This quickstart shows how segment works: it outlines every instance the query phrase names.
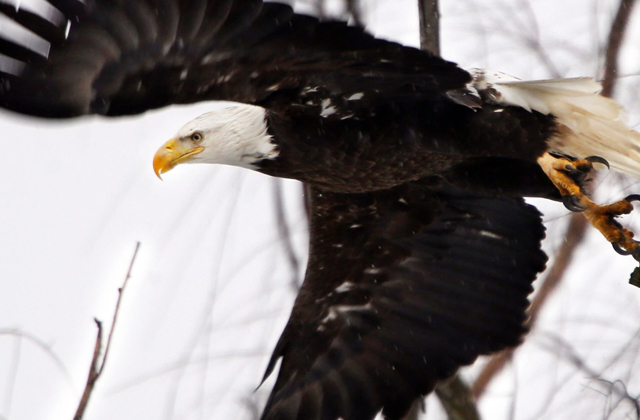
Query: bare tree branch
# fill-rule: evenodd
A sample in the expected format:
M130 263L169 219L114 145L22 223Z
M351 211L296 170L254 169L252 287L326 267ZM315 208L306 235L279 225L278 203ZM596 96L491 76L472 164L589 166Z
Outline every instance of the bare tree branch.
M109 353L110 345L112 341L112 337L115 327L120 307L123 294L126 286L131 276L131 272L140 246L140 242L137 242L134 251L125 279L122 286L118 291L118 299L116 303L116 307L114 313L110 330L102 362L99 369L98 374L99 376L103 370Z
M82 419L91 395L98 378L99 378L99 370L98 365L102 341L102 325L100 321L96 319L94 319L97 325L98 331L88 378L83 394L76 412L74 416L74 420L80 420Z
M529 309L529 328L533 328L538 315L553 292L561 282L572 259L575 251L583 241L586 230L589 225L583 215L575 213L570 216L570 220L565 235L566 239L557 254L554 264L548 271L544 282ZM620 48L635 0L621 0L618 11L610 29L605 56L605 76L603 82L602 96L611 96L613 92L616 81L617 65ZM494 355L481 372L472 387L472 393L476 399L480 398L493 379L501 372L513 355L515 347Z
M436 389L436 393L447 414L449 420L479 420L480 416L476 406L476 401L471 393L468 385L457 374L452 380L444 384L439 385Z
M96 323L98 330L95 346L90 369L86 385L83 394L76 412L74 416L74 420L81 420L88 405L89 400L96 383L103 371L108 356L113 334L115 327L124 290L131 275L131 273L140 245L139 241L136 245L123 285L118 290L118 297L104 353L101 361L99 360L102 346L102 323L97 319L93 319Z
M347 11L351 15L355 22L359 26L364 26L364 22L362 18L362 14L360 8L358 0L345 0Z
M13 397L13 393L17 377L18 369L20 364L20 360L22 340L22 336L16 336L13 347L12 354L12 361L10 371L8 377L6 390L5 395L4 403L5 409L7 416L11 416L11 409Z
M584 373L591 379L604 386L609 395L616 395L622 400L627 401L633 408L636 414L636 418L640 418L640 395L633 396L628 391L623 381L617 380L608 380L602 378L603 372L599 372L587 365L585 361L580 356L572 346L561 337L556 335L548 335L554 341L554 347L550 350L558 353L562 358L570 363L580 371ZM608 365L611 366L619 356L618 354ZM621 385L622 390L615 386ZM631 340L635 340L636 336Z
M617 79L616 78L618 67L618 57L621 45L628 25L629 19L636 1L634 0L621 0L620 4L613 22L611 28L608 38L605 56L603 87L602 95L609 97L613 95Z
M440 55L439 15L438 0L418 0L420 25L420 45L422 50L429 51L436 55Z
M0 329L0 335L12 335L28 341L34 344L45 352L54 362L59 369L63 374L69 384L73 384L70 374L60 357L56 354L49 344L46 343L37 337L31 334L21 330L13 328L7 329Z

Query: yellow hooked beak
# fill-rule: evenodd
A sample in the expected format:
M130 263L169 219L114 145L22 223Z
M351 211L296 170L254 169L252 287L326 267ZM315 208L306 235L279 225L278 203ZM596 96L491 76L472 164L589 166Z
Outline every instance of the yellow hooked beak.
M186 162L192 159L193 156L200 153L204 150L204 147L194 147L193 143L183 140L174 138L168 141L158 149L153 160L153 167L158 178L162 179L161 174L166 173L180 163Z

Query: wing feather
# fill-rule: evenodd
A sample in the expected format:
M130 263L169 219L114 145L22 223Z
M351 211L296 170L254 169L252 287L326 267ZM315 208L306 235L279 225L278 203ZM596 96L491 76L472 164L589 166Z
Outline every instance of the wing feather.
M431 391L437 382L451 376L460 366L470 364L478 357L517 344L525 331L526 310L533 280L544 268L546 257L539 247L544 233L539 213L520 199L483 197L468 193L434 190L417 183L411 183L391 190L362 194L337 194L315 191L312 201L311 252L306 278L270 364L282 357L281 369L263 416L264 420L315 418L326 420L369 420L382 410L389 419L400 419L416 398Z
M276 3L263 4L261 0L94 0L84 3L74 0L49 2L57 11L47 18L29 10L19 9L0 0L0 11L24 31L16 33L0 28L0 106L21 113L52 118L64 118L93 113L116 116L137 113L172 104L212 100L225 100L249 103L261 103L279 91L301 91L312 86L324 86L334 95L350 95L366 89L386 89L392 92L409 85L438 92L462 88L470 81L469 74L451 63L417 50L374 38L362 29L335 22L320 22L314 18L294 14L290 6Z

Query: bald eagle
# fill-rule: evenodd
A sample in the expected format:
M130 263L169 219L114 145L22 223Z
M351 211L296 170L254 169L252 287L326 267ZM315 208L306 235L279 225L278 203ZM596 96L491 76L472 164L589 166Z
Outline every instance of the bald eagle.
M234 165L306 183L311 194L310 253L306 275L290 317L266 369L266 378L281 360L278 377L263 413L264 420L369 420L381 411L389 419L400 419L414 400L432 391L436 384L479 357L517 344L526 330L524 323L533 280L545 267L546 257L539 245L545 234L538 211L523 201L524 195L562 200L569 209L582 212L620 252L639 258L638 245L614 217L631 211L635 195L607 206L595 205L584 192L584 181L595 162L639 176L640 136L624 125L622 109L612 100L598 96L600 85L589 78L521 81L494 70L465 70L432 54L372 37L361 28L296 14L286 5L255 0L87 0L51 0L46 12L16 7L0 0L0 11L29 32L0 33L0 106L11 111L46 118L67 118L90 114L115 116L135 114L163 106L210 100L238 101L237 106L205 114L186 124L154 157L153 166L158 177L181 163L195 162Z

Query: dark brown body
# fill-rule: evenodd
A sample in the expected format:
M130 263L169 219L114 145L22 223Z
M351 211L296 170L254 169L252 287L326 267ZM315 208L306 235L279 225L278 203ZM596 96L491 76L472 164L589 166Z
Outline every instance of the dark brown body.
M434 176L465 188L476 186L498 194L517 190L517 195L553 196L557 191L536 164L536 159L546 151L548 139L555 134L555 123L553 117L515 107L497 107L489 104L480 109L472 109L453 102L447 95L435 94L427 100L419 96L413 101L398 101L393 94L386 101L377 95L373 104L367 103L366 97L357 104L348 103L343 109L337 104L335 113L326 117L319 116L319 110L288 105L291 101L273 103L268 118L269 130L280 150L278 158L261 162L261 172L278 177L293 178L327 191L340 192L364 192L389 188L411 181ZM511 173L509 177L503 177L503 170Z

